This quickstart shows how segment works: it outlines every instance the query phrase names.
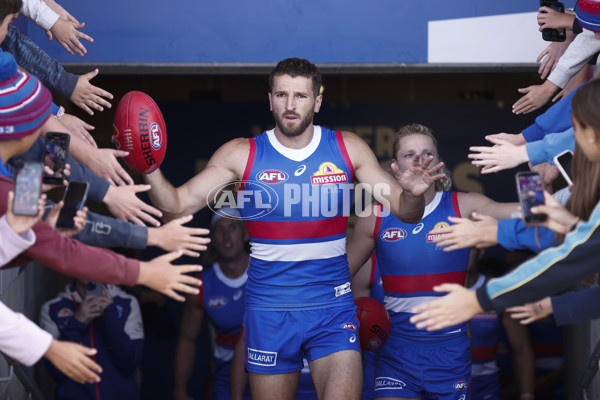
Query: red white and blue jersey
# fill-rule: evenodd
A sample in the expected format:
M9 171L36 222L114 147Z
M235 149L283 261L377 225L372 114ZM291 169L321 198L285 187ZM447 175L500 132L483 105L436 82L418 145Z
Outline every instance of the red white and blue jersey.
M471 319L470 324L472 343L472 377L499 373L499 368L497 362L497 350L503 331L503 327L500 313L494 310L489 312L484 312L476 314ZM470 290L475 290L485 284L488 280L485 276L480 275L476 283Z
M206 316L215 329L216 335L216 343L213 354L216 364L214 374L216 379L225 379L229 382L230 370L230 363L232 359L236 342L241 331L243 315L245 306L246 288L247 277L246 273L235 279L228 278L222 271L218 263L214 263L211 268L206 269L197 275L204 282L200 287L199 302Z
M251 259L248 273L247 308L267 310L304 310L353 304L347 258L345 249L347 222L353 198L353 167L343 142L342 134L315 125L312 142L303 149L288 149L278 142L272 129L250 140L250 154L238 196L237 204L251 239Z
M414 307L444 295L433 291L434 286L444 283L455 283L464 285L469 258L470 249L445 252L433 242L437 229L449 226L448 216L460 217L456 192L437 192L431 203L427 205L421 222L417 224L409 224L401 222L388 211L384 209L377 218L375 229L377 263L381 271L385 296L385 305L389 312L392 323L392 337L409 342L420 342L433 343L456 337L467 333L467 323L431 332L416 328L409 320Z

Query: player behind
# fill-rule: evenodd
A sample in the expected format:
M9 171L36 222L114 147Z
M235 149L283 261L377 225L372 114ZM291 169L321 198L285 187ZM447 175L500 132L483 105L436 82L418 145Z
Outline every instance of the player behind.
M433 241L437 229L448 225L448 218L471 214L475 211L484 211L499 217L507 217L518 208L516 203L497 203L478 193L461 193L450 190L451 180L448 175L441 180L431 183L425 192L426 207L420 223L409 223L399 220L381 205L376 205L368 217L358 218L352 238L347 248L350 268L353 273L369 259L374 249L381 274L385 295L384 302L392 322L392 330L388 341L379 351L375 373L374 398L425 398L429 396L446 399L470 398L469 386L471 369L470 341L466 323L450 327L442 331L432 333L417 329L409 321L414 306L425 302L437 295L432 289L437 283L450 282L464 285L469 261L469 249L450 253L441 251ZM434 163L439 161L437 142L431 130L423 125L413 124L402 128L394 135L391 170L398 179L418 159L434 158Z

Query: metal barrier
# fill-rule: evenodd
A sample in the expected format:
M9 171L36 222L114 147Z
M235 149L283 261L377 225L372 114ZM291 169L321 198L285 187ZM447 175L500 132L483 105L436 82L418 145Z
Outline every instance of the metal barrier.
M600 357L600 340L596 345L595 349L590 357L588 364L585 371L582 375L579 381L578 386L574 395L570 400L588 399L587 390L591 384L597 373L599 369Z
M9 366L9 376L0 378L0 382L8 382L15 376L17 377L25 389L29 396L29 399L40 400L47 400L36 383L30 375L24 366L15 360L5 354L0 352L8 364Z

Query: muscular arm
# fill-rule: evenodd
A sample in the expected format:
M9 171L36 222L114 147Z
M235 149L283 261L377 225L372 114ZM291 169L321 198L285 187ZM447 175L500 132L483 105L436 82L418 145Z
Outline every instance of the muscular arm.
M419 222L423 214L425 203L423 195L414 196L401 188L400 184L388 173L382 169L371 149L357 136L349 132L343 132L344 142L355 171L355 175L358 180L365 185L368 193L373 195L376 199L392 212L392 214L402 221L408 223L415 223Z
M231 141L220 147L212 157L204 170L182 185L176 188L169 183L160 170L143 176L152 187L149 193L152 203L164 213L166 220L168 220L195 213L207 205L207 196L214 193L212 189L237 179L242 179L250 151L250 147L247 139L240 138Z
M352 237L348 243L346 248L348 259L351 277L354 277L361 268L369 259L375 248L375 240L373 234L376 221L375 206L372 206L370 216L364 217L359 217L355 225Z
M178 400L187 398L187 384L192 372L195 358L196 348L196 341L201 329L204 312L201 307L197 296L187 296L186 305L182 316L180 337L176 348L174 364L174 398Z

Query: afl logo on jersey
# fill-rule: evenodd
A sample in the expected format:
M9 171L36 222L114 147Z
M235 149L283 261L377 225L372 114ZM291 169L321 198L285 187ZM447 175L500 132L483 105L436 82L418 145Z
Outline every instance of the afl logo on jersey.
M213 297L209 300L208 305L208 307L216 309L225 306L227 303L227 299L221 296L217 296L219 297Z
M380 238L385 241L391 242L398 241L404 239L407 235L406 231L400 228L390 228L380 233Z
M446 222L438 222L434 227L427 235L425 240L429 243L433 242L433 240L441 236L443 234L435 233L435 231L444 228L448 228L449 224Z
M328 184L347 183L348 181L348 176L343 170L339 169L336 165L331 162L325 162L320 165L318 169L311 177L311 181L312 185L321 185Z
M265 170L257 174L256 179L264 183L271 184L276 184L284 182L288 180L288 174L282 171L274 169Z

